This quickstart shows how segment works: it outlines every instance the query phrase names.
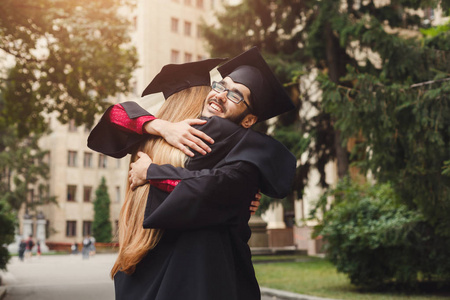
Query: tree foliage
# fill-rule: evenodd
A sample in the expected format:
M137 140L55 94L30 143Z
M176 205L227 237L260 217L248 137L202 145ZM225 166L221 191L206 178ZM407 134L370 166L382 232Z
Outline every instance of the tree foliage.
M59 120L64 123L71 119L75 120L78 125L83 124L92 125L96 113L103 111L107 104L105 100L109 96L128 91L132 71L136 66L135 48L131 47L129 34L130 22L125 16L118 14L119 5L124 4L124 0L79 1L59 0L16 1L12 0L3 0L0 15L0 49L2 53L4 71L0 77L0 90L2 94L6 93L0 105L0 130L17 123L19 136L25 136L44 126L46 119L42 113L58 112Z
M137 63L136 52L130 43L131 19L118 11L133 2L126 0L71 1L67 0L2 0L0 14L0 201L8 201L8 208L15 213L28 198L28 191L32 188L39 191L38 197L33 197L33 203L27 203L28 208L53 200L46 186L48 167L43 159L47 153L39 149L37 142L42 135L48 132L50 114L57 116L60 122L65 123L69 120L75 120L76 125L92 125L96 114L103 111L109 105L107 101L108 97L129 91L132 73ZM2 224L1 228L9 229L13 235L13 228ZM2 208L0 218L6 217L6 211ZM2 239L1 243L10 242ZM0 255L2 263L4 256Z
M0 114L0 150L2 155L0 178L2 197L6 197L14 209L20 208L20 204L27 198L26 193L32 184L45 181L49 169L42 160L44 152L39 150L37 141L41 135L47 133L50 113L55 113L62 124L73 119L77 125L84 124L88 126L93 124L95 114L104 110L108 103L106 99L110 96L128 91L132 71L137 64L135 49L131 46L129 37L130 21L118 12L120 6L128 3L123 0L81 1L53 0L22 1L3 0L0 12Z
M292 94L297 102L298 111L281 117L277 126L295 124L293 128L310 140L306 157L299 168L295 187L300 193L306 181L310 166L317 168L321 176L320 184L326 188L324 165L331 160L337 160L339 177L344 178L347 158L364 174L370 172L379 183L390 183L406 214L418 214L423 218L416 230L423 233L416 241L423 252L405 252L396 270L391 270L391 275L403 272L400 267L415 263L420 255L420 266L412 270L412 278L416 278L416 270L428 274L448 274L446 259L450 237L450 183L448 179L450 154L450 26L446 24L430 27L431 10L441 6L444 16L450 12L450 2L437 0L347 1L317 0L244 0L240 5L227 7L218 17L220 26L205 30L213 55L234 55L254 45L259 47L286 87L300 86L297 100L294 87ZM359 194L363 211L373 210L372 201L364 202L364 196ZM350 138L357 140L349 158L346 145ZM367 244L360 244L361 256L371 248ZM329 226L345 226L346 219L340 219ZM380 214L397 218L394 210L387 212L380 210ZM366 225L355 222L353 230L364 230ZM388 240L380 241L380 247L389 246Z
M32 209L38 205L53 202L55 199L49 195L48 186L45 181L48 177L49 169L46 160L49 152L41 150L38 145L38 141L42 134L32 134L21 139L18 138L17 126L8 129L10 130L0 137L0 143L5 146L5 150L0 153L0 199L6 201L14 211L18 211L23 203L28 199L27 207ZM33 194L29 194L32 187ZM35 196L34 191L38 192Z
M381 182L392 182L396 190L409 208L419 210L435 228L437 234L450 237L450 222L447 217L450 212L450 182L442 171L445 166L445 161L450 158L450 82L448 78L450 73L450 32L449 28L434 35L407 39L387 34L380 20L368 17L359 24L346 24L348 36L359 37L361 42L372 47L372 51L376 51L382 64L376 68L367 61L362 65L347 66L347 75L341 80L352 83L351 87L337 85L324 76L319 79L324 92L323 99L325 109L337 118L336 126L342 131L344 137L359 136L359 142L353 150L358 166L363 172L370 171Z
M96 193L96 197L94 201L94 213L93 230L93 234L97 242L101 242L106 243L110 242L112 238L112 228L110 220L110 200L109 195L107 190L106 181L103 176L101 182L95 193Z
M4 199L0 199L0 270L5 270L10 257L8 252L7 245L14 241L14 233L15 221L14 214L12 213L8 203Z
M389 184L361 185L353 183L349 180L343 180L337 187L326 194L319 205L325 204L327 196L333 196L335 200L333 207L325 214L322 225L316 228L316 235L323 235L327 241L326 245L328 257L337 267L338 271L348 274L352 283L365 286L378 287L390 282L406 285L408 287L417 286L419 281L434 280L442 282L450 278L450 265L447 259L450 240L443 240L434 234L430 225L421 213L410 209L399 201L399 197Z

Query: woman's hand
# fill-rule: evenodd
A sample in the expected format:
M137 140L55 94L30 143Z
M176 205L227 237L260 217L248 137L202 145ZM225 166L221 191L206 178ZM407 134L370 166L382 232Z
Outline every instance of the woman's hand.
M213 144L214 140L201 131L192 127L192 125L201 125L206 123L206 120L194 119L189 119L174 123L159 119L155 119L145 124L144 128L147 133L158 135L162 137L171 145L177 148L190 157L194 156L194 154L189 148L198 152L204 155L210 152L210 148L204 141Z
M147 175L147 171L152 162L152 160L148 155L143 152L139 151L136 155L140 158L134 162L130 164L130 168L128 177L130 185L130 188L133 190L139 186L140 186L145 184L149 182L146 180Z

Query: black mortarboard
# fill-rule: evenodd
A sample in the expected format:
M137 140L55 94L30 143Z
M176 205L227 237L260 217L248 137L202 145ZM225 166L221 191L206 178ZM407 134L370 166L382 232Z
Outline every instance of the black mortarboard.
M165 65L145 89L142 94L142 97L146 95L159 92L163 93L166 99L171 95L184 89L196 86L210 86L210 73L208 72L227 59L215 58L213 59L208 59L200 61L181 64L173 64Z
M242 84L249 88L251 92L253 102L251 103L253 111L258 117L258 122L263 121L293 109L294 105L282 85L271 70L257 48L255 47L241 54L230 60L217 69L223 78L230 77L234 82Z

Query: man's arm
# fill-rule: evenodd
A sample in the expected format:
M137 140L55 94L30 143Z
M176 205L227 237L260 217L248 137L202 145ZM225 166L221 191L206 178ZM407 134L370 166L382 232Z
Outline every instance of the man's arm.
M156 179L147 179L147 174L149 167L152 163L152 159L147 155L142 152L138 152L137 154L139 158L138 160L130 165L131 168L128 174L128 178L130 182L130 187L133 189L149 182L153 186L157 188L166 192L172 192L178 184L184 178L190 177L194 176L195 172L180 168L175 168L170 172L176 172L173 174L169 174L175 178L169 179L165 178L165 179L160 178ZM258 191L254 196L253 200L250 204L250 212L253 216L258 209L260 203L261 197L261 193L258 189Z
M170 194L165 193L162 198L161 193L150 190L150 195L144 217L144 228L178 229L182 230L224 225L237 225L242 218L249 217L249 207L258 188L259 177L257 168L250 164L243 162L236 162L216 169L207 169L196 171L191 171L181 168L176 168L170 165L161 165L151 164L148 177L156 179L166 177L169 173L172 178L183 178Z
M150 158L140 151L138 161L132 164L129 179L137 185L144 184L149 180L155 182L164 179L165 182L174 180L178 183L170 194L159 192L152 190L145 216L144 226L163 228L192 228L229 223L234 221L238 213L247 212L250 205L250 212L256 210L261 196L257 190L259 174L256 168L250 164L239 162L214 169L208 169L193 171L182 168L177 168L170 165L159 165L153 164Z

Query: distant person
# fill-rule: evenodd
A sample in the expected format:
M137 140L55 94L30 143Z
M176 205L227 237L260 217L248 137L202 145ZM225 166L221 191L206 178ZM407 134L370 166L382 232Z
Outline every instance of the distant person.
M89 252L89 256L94 256L96 253L96 247L95 245L96 241L95 237L91 236L90 239L90 243L91 241Z
M38 239L37 244L37 257L40 258L41 254L41 249L40 242Z
M74 242L71 247L71 253L74 255L78 254L78 244L75 242Z
M84 259L88 259L89 257L91 242L91 240L89 236L86 236L83 240L82 245L83 243L82 254L82 258Z
M32 250L34 246L34 242L31 234L30 234L26 242L25 259L30 259L32 256Z
M26 248L26 243L24 239L21 239L21 240L19 244L18 255L20 260L23 261L24 261L24 255Z

